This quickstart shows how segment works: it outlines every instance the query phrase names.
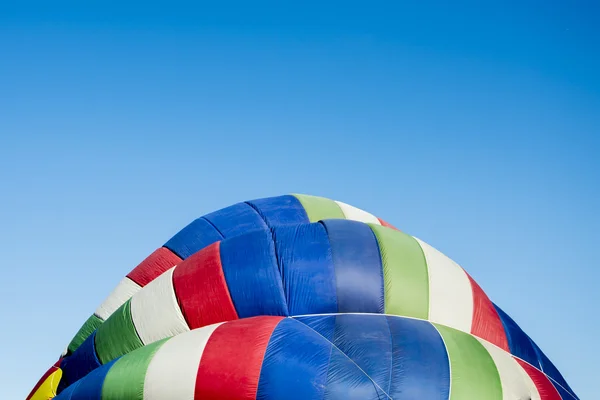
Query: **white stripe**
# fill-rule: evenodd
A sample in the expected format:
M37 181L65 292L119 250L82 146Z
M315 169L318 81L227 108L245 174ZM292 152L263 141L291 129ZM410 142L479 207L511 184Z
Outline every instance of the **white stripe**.
M143 400L162 400L166 399L189 400L194 400L194 394L197 374L203 352L210 337L215 330L222 323L217 323L174 337L161 346L150 362L146 373L143 394Z
M115 288L101 305L95 310L95 315L104 321L136 293L141 289L141 286L126 277L115 287Z
M190 330L183 316L174 291L173 280L173 272L176 267L172 267L150 283L135 295L131 298L131 311L132 319L138 334L142 342L146 345L165 338L177 335Z
M470 281L464 270L452 260L436 249L419 239L415 238L423 250L428 268L429 282L429 320L438 323L466 332L471 332L474 305L472 288Z
M338 205L342 211L346 219L350 220L376 224L381 226L381 223L378 218L371 214L365 211L345 203L339 201L335 201Z
M502 386L503 400L540 400L540 396L533 381L526 372L511 355L494 345L484 340L477 338L490 354L496 366L499 373Z

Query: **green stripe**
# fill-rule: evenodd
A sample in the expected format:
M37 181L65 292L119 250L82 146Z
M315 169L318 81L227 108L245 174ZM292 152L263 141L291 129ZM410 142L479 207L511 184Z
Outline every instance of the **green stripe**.
M474 399L499 400L503 399L501 380L496 366L490 354L476 338L467 333L434 323L445 343L449 355L451 372L451 393L450 400L470 400Z
M96 350L100 362L104 364L123 355L143 346L134 326L131 314L131 300L129 300L118 309L98 328L95 339Z
M101 400L117 399L138 400L143 400L144 396L144 383L148 367L154 355L158 350L169 338L166 338L145 346L126 355L116 361L107 374L103 384L102 391Z
M104 321L94 314L89 317L74 337L68 346L68 354L73 353Z
M301 203L308 215L310 222L316 222L328 219L345 219L343 212L339 206L335 201L326 198L308 195L294 194L294 195Z
M411 236L393 229L373 224L369 224L376 236L379 246L383 266L385 301L385 313L424 319L428 319L429 299L429 285L427 264L422 249L416 240Z

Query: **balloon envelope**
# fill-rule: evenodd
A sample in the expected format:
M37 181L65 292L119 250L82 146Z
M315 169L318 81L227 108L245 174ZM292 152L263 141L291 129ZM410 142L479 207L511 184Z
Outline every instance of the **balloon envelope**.
M570 399L576 397L558 370L517 324L488 298L481 288L459 265L423 241L402 232L369 213L346 204L315 196L289 195L240 203L196 219L164 244L127 275L77 333L58 364L58 371L48 387L46 375L29 398L33 400L52 398L58 390L61 399L94 398L102 399L285 398L446 398L450 392L452 399L493 398ZM230 330L237 333L228 333L211 352L194 353L200 345L189 338L204 337L214 342L213 333ZM247 383L249 373L257 382L234 393L232 363L253 355L253 365L238 363L239 380ZM161 378L147 379L156 368L156 376L187 377L186 392L165 391L170 385ZM304 352L319 335L332 358L326 362ZM405 327L408 342L416 345L394 349L391 325ZM257 351L247 355L244 347L254 348L246 332L252 332L264 339ZM339 345L343 342L366 358L358 362ZM214 387L198 389L201 369ZM186 354L198 356L185 364L185 371L174 367ZM427 361L426 353L437 346L441 343L435 363ZM374 367L374 376L360 366L358 376L353 365ZM401 375L404 383L392 384L392 376ZM298 354L278 350L278 346L298 350ZM294 394L282 397L284 388L292 388ZM154 354L164 354L164 362L153 360ZM394 350L402 362L394 364ZM274 325L269 334L261 328ZM179 372L171 376L164 368ZM387 324L387 342L382 339ZM289 383L285 374L295 377ZM368 347L374 341L382 345Z

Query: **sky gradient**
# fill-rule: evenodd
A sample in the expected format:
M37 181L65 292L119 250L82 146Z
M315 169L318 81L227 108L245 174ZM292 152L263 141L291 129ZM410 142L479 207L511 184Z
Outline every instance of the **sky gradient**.
M111 3L22 2L18 8L0 4L0 247L4 279L0 279L1 370L6 398L23 398L89 315L128 270L194 218L239 201L294 192L326 196L366 209L434 246L462 265L492 298L540 345L582 399L596 398L599 322L595 315L600 304L599 282L600 110L600 7L597 2L571 1L558 6L539 1L506 1L501 5L481 7L478 2L454 2L451 7L440 1L363 3L307 1L301 7L272 2L221 2L219 7L177 2Z

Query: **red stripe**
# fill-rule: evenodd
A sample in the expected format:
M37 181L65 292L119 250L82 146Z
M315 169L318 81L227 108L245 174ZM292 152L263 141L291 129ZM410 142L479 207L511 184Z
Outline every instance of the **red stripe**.
M381 224L383 226L391 228L399 231L399 229L382 219L381 218L377 218Z
M197 376L195 391L195 398L209 400L228 400L255 399L257 392L262 365L267 346L274 330L283 317L267 316L262 316L242 319L220 325L210 337L202 356Z
M473 321L471 331L472 334L488 341L494 344L508 352L510 351L506 334L501 319L491 301L474 279L467 273L471 284L474 304L473 311Z
M173 276L173 282L176 295L183 314L190 328L193 329L219 322L234 320L238 319L237 312L231 299L228 287L223 273L220 256L220 242L216 242L189 257L175 268Z
M545 374L529 364L522 360L515 358L516 360L526 372L530 377L534 383L540 395L541 400L562 400L560 395L552 383Z
M165 247L161 247L155 251L144 260L127 275L127 277L142 287L146 286L150 282L152 281L164 272L176 265L182 261L182 259Z
M26 399L26 400L30 400L30 399L44 382L47 380L50 375L59 369L61 361L62 361L62 356L53 366L48 369L45 373L39 380L32 390L30 392Z

